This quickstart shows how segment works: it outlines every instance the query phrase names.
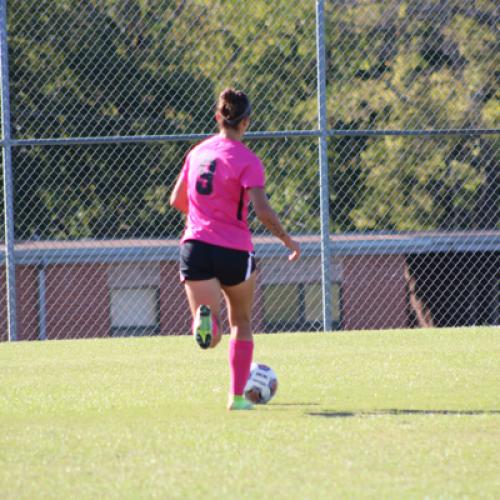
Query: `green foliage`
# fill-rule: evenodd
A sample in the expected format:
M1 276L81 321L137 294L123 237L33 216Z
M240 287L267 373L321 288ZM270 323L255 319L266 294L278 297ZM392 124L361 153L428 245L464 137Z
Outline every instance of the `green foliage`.
M213 111L217 93L227 85L243 87L254 103L253 130L316 129L315 12L313 2L257 1L244 10L239 2L195 0L54 0L21 0L9 5L9 32L13 134L16 138L210 133L214 130ZM495 3L488 0L471 3L454 0L447 2L387 0L376 2L348 2L340 8L333 2L326 2L326 32L329 128L349 130L461 128L498 128L499 110L495 95L498 61ZM329 141L331 230L338 231L463 229L492 227L498 219L498 179L494 139L372 139L341 136ZM75 238L166 237L178 235L183 219L167 206L168 195L190 144L169 143L163 147L126 145L68 148L31 148L15 151L16 231L17 238ZM280 141L250 144L265 159L272 202L292 232L319 232L318 156L315 140Z
M466 6L461 2L447 2L446 6L436 2L399 2L389 0L378 4L354 5L340 13L332 4L328 26L329 52L329 95L330 127L344 129L411 129L486 128L498 127L498 105L494 105L495 63L498 59L494 29L494 2L483 2L479 7ZM493 174L495 141L488 139L412 138L400 139L388 138L343 144L344 138L332 140L330 149L332 226L335 231L462 229L493 227L498 219L498 174Z

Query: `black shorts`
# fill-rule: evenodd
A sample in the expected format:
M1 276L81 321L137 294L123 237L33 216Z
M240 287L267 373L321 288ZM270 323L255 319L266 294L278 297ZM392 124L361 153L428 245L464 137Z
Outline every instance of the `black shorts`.
M226 248L195 240L188 240L182 244L180 252L180 273L182 281L188 280L197 281L217 278L222 285L233 286L245 281L249 278L251 274L256 268L254 252L244 251Z

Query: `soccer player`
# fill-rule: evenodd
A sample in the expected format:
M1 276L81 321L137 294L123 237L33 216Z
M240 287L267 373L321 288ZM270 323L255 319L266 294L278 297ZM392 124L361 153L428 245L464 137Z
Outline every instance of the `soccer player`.
M300 257L300 245L289 236L268 201L265 191L265 178L263 165L259 157L241 142L250 122L251 107L248 98L243 92L227 87L219 96L215 117L219 128L219 133L201 142L192 149L187 156L170 198L170 204L187 215L186 227L181 240L180 271L193 318L193 334L200 347L204 349L217 346L221 338L220 299L223 293L227 306L231 333L229 343L230 389L228 410L251 410L253 405L244 399L243 391L248 377L253 354L253 340L251 328L251 313L255 284L255 261L251 235L247 222L248 205L251 200L257 217L290 251L289 260L294 261Z

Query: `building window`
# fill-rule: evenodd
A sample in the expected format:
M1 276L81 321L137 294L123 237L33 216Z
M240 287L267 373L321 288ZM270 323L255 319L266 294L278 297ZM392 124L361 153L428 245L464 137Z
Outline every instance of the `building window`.
M263 290L264 308L264 318L266 331L317 331L322 329L322 296L321 283L296 283L294 284L272 284L265 286ZM332 323L331 328L336 330L341 328L341 284L336 282L332 284Z
M300 307L298 290L296 284L273 284L265 286L264 291L264 300L265 320L266 324L272 327L284 323L290 323L292 324L298 320Z
M320 323L322 329L322 288L321 283L313 283L305 285L304 295L305 303L305 319L309 322ZM341 325L341 284L335 281L332 285L332 323L331 327L334 331L340 329Z
M111 290L111 322L113 335L147 335L159 333L159 292L157 287L146 287L144 288L117 288Z

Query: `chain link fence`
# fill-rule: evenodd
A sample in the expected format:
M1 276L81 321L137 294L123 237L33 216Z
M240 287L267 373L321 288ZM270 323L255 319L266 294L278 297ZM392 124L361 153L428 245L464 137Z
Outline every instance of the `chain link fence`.
M23 339L51 339L189 333L188 306L178 278L178 239L184 226L182 216L169 207L168 198L187 151L198 140L215 131L214 107L217 94L227 85L244 88L253 102L254 113L247 143L264 160L269 198L289 231L302 243L304 255L296 264L287 263L285 249L250 215L259 268L253 329L263 332L498 324L500 229L498 149L498 7L491 0L431 0L256 1L244 8L241 2L197 0L21 0L9 3L1 27L7 35L9 65L2 64L3 121L11 126L3 138L3 150L13 153L1 174L12 168L12 183L2 190L2 235L12 226L15 242L7 237L0 250L0 340ZM13 202L13 220L5 217L4 200ZM7 277L15 281L15 300L8 294ZM319 109L327 116L326 127L318 119ZM320 161L324 143L326 163Z

